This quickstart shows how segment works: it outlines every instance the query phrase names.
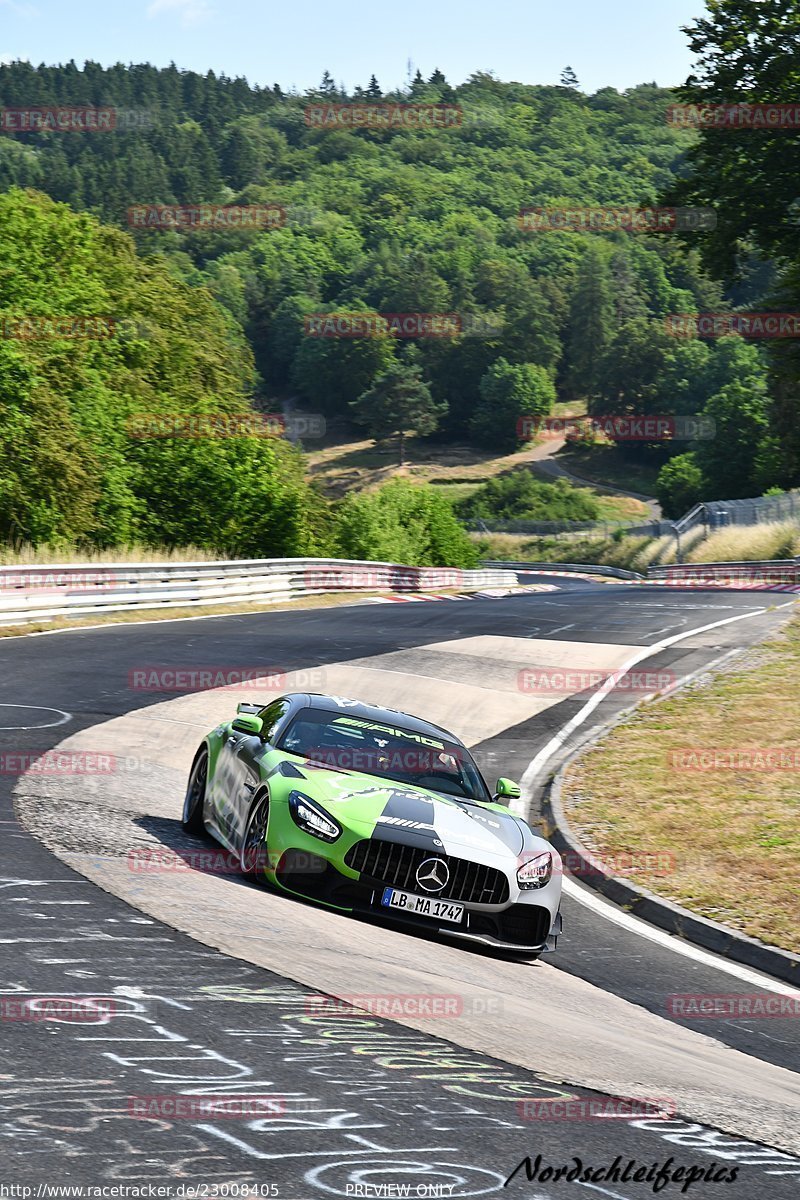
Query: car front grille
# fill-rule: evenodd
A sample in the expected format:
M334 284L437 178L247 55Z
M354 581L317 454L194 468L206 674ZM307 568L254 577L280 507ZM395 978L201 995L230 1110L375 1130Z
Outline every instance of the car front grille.
M345 857L346 865L375 881L420 894L425 892L416 882L416 870L426 859L439 858L445 862L449 870L449 881L441 891L434 893L434 897L471 903L493 905L505 903L509 895L508 880L502 872L491 867L443 854L434 854L420 848L380 839L375 838L361 841L350 848Z

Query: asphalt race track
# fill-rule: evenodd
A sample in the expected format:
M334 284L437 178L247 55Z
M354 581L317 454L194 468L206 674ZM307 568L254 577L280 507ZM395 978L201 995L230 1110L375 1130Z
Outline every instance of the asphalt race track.
M287 684L381 701L449 725L472 747L488 779L527 776L535 821L539 777L528 766L587 705L580 672L617 669L646 647L662 647L645 667L683 677L777 627L791 610L788 597L765 593L619 586L553 577L558 590L511 597L346 607L122 626L5 640L0 645L0 743L4 756L36 755L55 746L115 755L115 771L101 775L18 773L8 756L0 780L0 942L1 948L0 1185L48 1184L170 1186L170 1196L273 1195L292 1200L339 1196L475 1196L497 1194L541 1200L652 1196L657 1163L678 1176L657 1193L731 1199L796 1197L800 1191L800 1042L796 1020L675 1020L666 1009L671 993L789 993L788 987L650 935L636 922L572 882L563 903L564 933L557 953L531 965L327 912L252 885L235 874L139 867L155 849L183 861L212 847L182 833L179 820L186 771L204 731L241 701L269 695L271 673L289 673ZM189 668L263 668L266 689L145 690L141 673ZM326 996L443 996L447 1013L390 1020L324 1007ZM149 1097L261 1096L264 1115L172 1114ZM101 997L81 1019L15 1019L14 1002L33 997ZM521 669L570 667L579 687L544 696L520 685ZM593 1116L606 1096L657 1099L671 1117ZM549 766L600 722L635 699L622 686L586 717ZM542 1161L503 1184L525 1157ZM552 1178L547 1169L565 1166L578 1178ZM562 1109L536 1102L563 1099Z

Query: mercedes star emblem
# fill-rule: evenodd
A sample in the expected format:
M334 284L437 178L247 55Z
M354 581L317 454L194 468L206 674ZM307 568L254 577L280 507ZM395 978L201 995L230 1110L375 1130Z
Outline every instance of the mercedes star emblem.
M421 863L416 872L416 881L419 887L428 893L439 892L445 887L449 880L449 870L447 865L441 858L428 858Z

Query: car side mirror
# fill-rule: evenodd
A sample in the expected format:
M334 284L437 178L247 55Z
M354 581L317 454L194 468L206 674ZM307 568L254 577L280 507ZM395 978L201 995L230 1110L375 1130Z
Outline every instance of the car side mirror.
M497 781L495 792L496 798L513 799L519 799L521 792L519 785L509 779L500 777Z
M254 736L260 736L262 731L263 725L262 719L254 714L241 713L236 716L232 723L232 730L244 733Z

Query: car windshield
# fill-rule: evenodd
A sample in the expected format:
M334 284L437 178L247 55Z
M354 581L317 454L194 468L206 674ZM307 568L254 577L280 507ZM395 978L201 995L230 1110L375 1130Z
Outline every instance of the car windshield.
M474 762L466 749L444 737L432 737L418 733L395 723L385 723L320 709L306 708L297 714L280 740L279 748L336 770L356 771L478 802L490 802L491 797Z

